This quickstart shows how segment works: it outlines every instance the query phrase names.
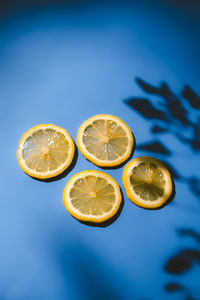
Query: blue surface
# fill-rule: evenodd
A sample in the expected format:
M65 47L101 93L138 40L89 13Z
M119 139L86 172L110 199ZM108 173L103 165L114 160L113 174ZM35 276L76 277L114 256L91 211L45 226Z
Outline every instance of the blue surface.
M185 83L200 94L200 57L199 26L196 8L189 12L166 1L162 5L157 1L136 2L123 4L93 3L83 5L79 4L59 7L48 7L20 12L3 20L0 29L0 84L1 106L0 116L1 128L1 196L0 223L1 232L0 273L0 299L10 300L55 299L83 300L160 299L200 299L199 240L200 225L199 218L200 208L199 195L199 149L194 149L183 138L184 133L190 137L190 133L180 124L172 128L167 124L167 132L155 136L151 130L152 124L157 125L161 123L149 118L145 118L129 105L125 101L134 97L148 98L150 102L159 101L157 96L145 94L135 80L137 76L157 87L164 80L176 95L180 95ZM124 196L124 206L120 216L113 224L104 228L87 226L72 218L65 209L62 200L62 192L70 177L80 171L88 169L102 170L86 160L79 152L75 168L65 177L60 180L48 183L37 181L24 174L18 165L16 158L16 150L19 139L30 128L41 123L53 123L66 129L75 141L78 127L86 119L98 113L112 114L121 118L129 125L135 136L137 145L141 145L156 139L170 151L170 155L154 153L136 148L134 156L151 155L167 162L180 174L175 180L176 196L169 205L160 210L148 211L135 206L127 198L121 179L123 168L104 171L111 175L121 186ZM185 258L190 264L186 271L182 271L176 274L166 266L171 258L184 249L189 249ZM184 101L190 119L196 122L199 116L199 110L193 109ZM179 291L170 291L165 287L170 283L179 284ZM178 138L180 132L182 139Z

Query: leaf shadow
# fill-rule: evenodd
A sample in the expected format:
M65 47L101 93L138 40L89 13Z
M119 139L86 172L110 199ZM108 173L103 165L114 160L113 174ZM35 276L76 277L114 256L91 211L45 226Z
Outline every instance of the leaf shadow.
M181 275L187 271L189 271L193 265L195 263L200 264L200 251L195 249L185 249L181 250L168 260L164 268L166 272L175 275Z
M125 103L132 109L146 120L151 122L150 132L157 137L157 139L153 138L148 142L138 145L137 150L149 153L157 153L166 157L175 154L174 148L169 146L165 141L165 139L160 140L163 135L170 134L174 136L182 145L187 146L194 152L200 151L200 98L194 90L188 85L183 87L179 95L175 95L166 82L162 82L157 86L150 84L137 76L136 82L141 89L146 95L140 98L136 96L125 100ZM200 251L194 247L186 247L176 252L168 259L163 268L169 274L173 276L180 276L190 271L195 264L200 266ZM173 167L169 163L164 161L168 168L172 176L173 182L174 198L175 192L174 179L180 180L188 186L196 197L200 200L200 179L196 176L186 177L180 173ZM181 293L184 300L193 300L192 290L185 288L187 287L173 280L164 286L165 293ZM181 237L191 237L195 242L200 243L200 234L189 228L182 228L177 231L177 234Z
M160 102L155 99L133 97L124 101L127 105L141 115L145 119L151 122L150 132L158 137L137 146L138 151L145 151L148 153L160 153L158 154L169 156L174 154L174 149L170 148L166 143L163 143L164 139L159 139L165 134L170 134L175 136L184 146L188 146L194 152L200 151L200 117L199 113L200 105L200 97L193 91L191 87L187 85L183 87L179 96L174 94L166 83L162 82L157 86L148 83L137 76L136 81L140 88L149 96L156 96ZM171 173L174 178L186 183L194 195L199 199L200 195L200 182L199 178L194 176L186 177L177 172L178 171L171 167ZM194 109L196 109L197 117L198 118L194 119Z
M154 87L156 86L151 85L140 78L136 78L136 81L138 84L146 93L156 95L161 97L163 101L162 105L166 110L166 115L168 115L169 119L175 118L176 119L184 126L188 125L190 122L187 115L187 111L180 100L170 89L168 85L164 82L161 83L159 87ZM164 121L164 117L162 120Z
M141 144L137 146L137 150L141 150L144 151L144 150L149 152L162 154L165 155L169 155L167 156L171 155L171 151L161 142L158 140L154 140L152 141L147 143Z
M164 162L167 167L169 172L171 176L172 184L172 191L170 196L166 202L165 203L164 202L162 206L155 208L149 208L151 209L146 208L149 210L158 210L162 209L173 201L175 197L176 193L174 181L171 170L168 165L169 164L167 164Z
M168 83L163 82L157 87L150 84L146 82L140 78L136 78L136 81L140 88L146 93L151 96L151 95L156 96L160 100L154 99L132 97L123 101L131 108L138 113L144 118L152 121L152 125L151 132L158 135L166 133L170 133L174 135L178 140L187 145L194 151L200 151L200 116L198 116L197 120L190 121L193 117L192 113L192 109L198 110L200 106L200 98L189 86L185 86L182 90L180 96L175 95L171 90L167 84ZM186 102L189 106L189 109L185 106Z
M182 95L194 109L200 109L200 98L195 92L189 85L185 85L185 86L182 91Z
M167 119L164 111L162 111L154 107L148 99L144 98L139 98L133 97L135 98L127 99L126 98L125 103L135 110L146 119L152 119L161 120L167 122Z
M178 171L173 167L171 165L168 161L164 160L163 161L165 165L166 165L169 172L173 181L174 186L175 186L174 179L181 179L182 177Z
M187 181L190 188L193 193L198 199L199 201L200 199L200 179L197 177L193 176L189 178L188 177Z
M200 243L200 234L199 234L195 231L193 229L187 228L181 228L177 230L177 234L181 237L187 237L187 236L192 238L198 243Z
M188 272L192 269L195 264L200 265L200 251L199 249L191 248L184 248L186 249L181 249L176 253L169 258L164 266L164 270L169 274L170 274L174 276L179 276L184 274ZM191 294L191 290L186 287L187 286L181 285L173 282L171 283L172 282L168 283L164 286L165 291L169 293L172 292L185 291L186 296L185 299L194 299L192 295ZM179 236L182 237L191 237L192 239L198 243L200 243L200 234L198 233L194 230L186 227L187 228L180 228L176 231Z

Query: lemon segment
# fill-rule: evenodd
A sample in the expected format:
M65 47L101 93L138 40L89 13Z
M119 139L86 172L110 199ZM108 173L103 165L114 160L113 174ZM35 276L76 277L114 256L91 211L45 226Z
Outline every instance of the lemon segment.
M169 198L172 192L172 181L171 176L165 165L160 161L154 158L150 157L141 157L133 160L126 165L124 169L122 178L125 189L128 197L132 202L141 207L146 208L157 208L164 205L164 204Z
M66 130L55 125L49 124L41 124L43 125L38 125L32 128L24 134L19 143L17 151L17 159L20 166L24 172L31 176L38 178L44 179L56 176L63 172L71 163L74 156L75 147L72 139Z
M103 222L109 219L115 215L119 208L122 200L120 189L118 184L112 177L107 174L97 171L83 171L73 176L67 184L64 190L63 195L63 201L66 208L70 214L79 220L92 222L99 223Z
M127 125L123 121L117 117L110 115L96 115L85 121L80 127L78 131L77 138L77 142L79 149L84 156L93 163L99 166L114 166L118 165L127 160L131 153L134 143L134 139L131 131Z

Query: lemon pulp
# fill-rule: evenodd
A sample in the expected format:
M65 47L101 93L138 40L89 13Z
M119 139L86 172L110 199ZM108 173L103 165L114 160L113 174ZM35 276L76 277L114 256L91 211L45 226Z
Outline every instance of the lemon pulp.
M96 120L90 125L85 128L83 138L83 142L85 145L87 150L98 158L102 160L108 160L112 161L121 156L123 156L126 151L128 144L128 139L126 136L126 132L119 126L118 126L116 122L109 120Z
M62 128L55 125L49 124L42 124L36 126L32 128L23 135L19 143L17 151L17 159L19 164L23 171L32 176L38 178L44 179L48 178L53 177L61 173L69 166L72 161L74 154L75 147L72 139L66 130Z
M130 182L135 193L145 200L155 201L156 200L164 195L164 190L165 182L163 174L160 168L154 163L140 163L138 166L133 168L132 173L130 177Z
M63 199L66 209L75 217L80 220L86 220L94 222L101 222L106 220L113 216L118 209L120 205L121 201L121 193L118 185L111 176L101 172L97 171L84 171L79 173L72 177L66 186L63 195Z
M130 156L133 145L134 140L131 132L129 128L123 121L116 117L111 115L96 115L87 120L80 126L77 137L77 143L79 148L81 152L84 156L95 164L102 166L111 166L118 165L126 160Z
M79 179L75 182L73 187L70 192L71 201L72 205L76 208L81 212L86 214L99 215L104 214L102 213L107 212L112 209L114 201L115 201L115 196L114 189L111 184L108 184L106 180L102 178L98 178L93 176L86 176L85 178Z
M26 165L30 169L35 170L42 173L44 172L51 171L57 169L60 165L64 163L68 157L69 153L69 143L63 134L53 129L43 129L45 130L40 129L34 133L25 140L23 145L22 156Z
M160 207L165 204L170 197L172 193L172 189L173 185L171 176L167 168L164 163L159 160L152 157L140 157L131 161L126 165L124 169L122 178L123 182L128 198L135 204L144 208L148 208L152 209Z

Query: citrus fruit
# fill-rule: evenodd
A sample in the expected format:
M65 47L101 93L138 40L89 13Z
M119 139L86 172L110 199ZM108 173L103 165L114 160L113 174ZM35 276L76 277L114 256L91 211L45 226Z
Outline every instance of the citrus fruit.
M84 156L93 163L99 166L110 167L119 165L126 160L130 156L132 149L134 141L133 136L129 128L122 120L117 117L110 115L95 115L89 119L84 122L80 127L78 131L77 138L77 143L80 150L83 155Z
M105 221L109 219L115 215L119 208L122 200L121 194L119 186L115 180L110 176L104 173L97 171L84 171L75 175L70 179L65 188L63 194L63 201L66 208L70 214L79 220L92 222L96 223L100 223Z
M150 157L140 157L133 160L126 165L123 172L123 183L128 197L132 202L141 207L146 208L152 209L160 207L164 205L169 198L172 192L172 181L171 176L165 165L160 161L154 158Z
M22 137L19 143L17 151L17 159L19 164L23 171L29 175L34 177L43 179L50 178L56 176L60 174L71 164L74 154L75 148L74 143L72 139L66 130L55 125L49 124L42 124L34 127L27 131Z

